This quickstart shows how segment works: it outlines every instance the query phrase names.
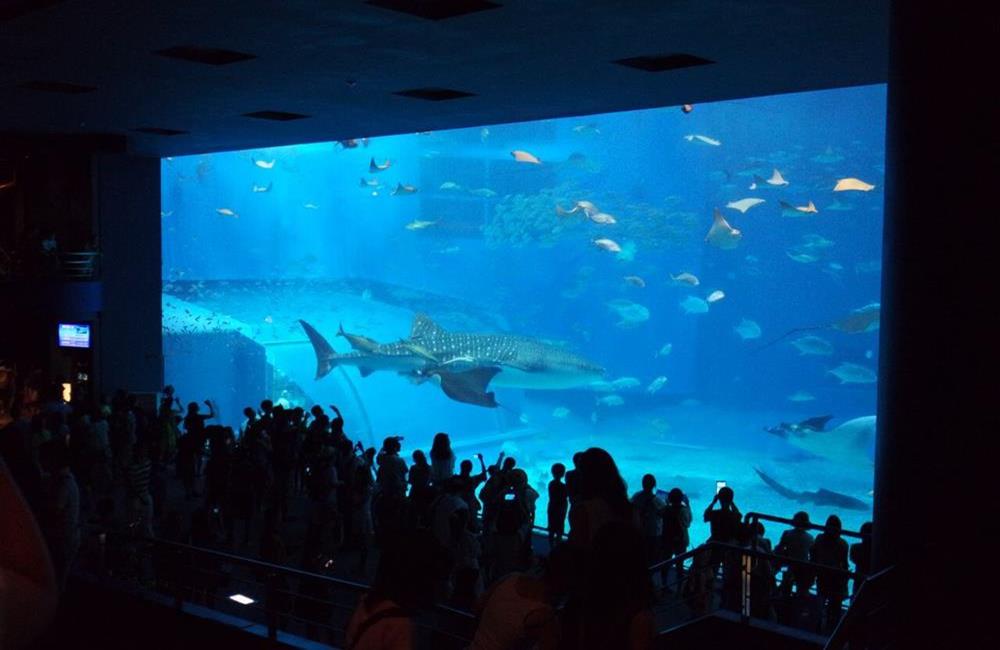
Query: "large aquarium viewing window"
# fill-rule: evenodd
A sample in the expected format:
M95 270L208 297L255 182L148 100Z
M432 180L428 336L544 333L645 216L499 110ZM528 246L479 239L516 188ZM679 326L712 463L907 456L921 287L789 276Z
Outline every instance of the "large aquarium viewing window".
M695 515L692 543L708 537L699 517L721 480L734 489L739 509L787 516L805 508L816 522L836 511L850 530L871 517L883 206L885 86L869 86L708 104L163 159L162 165L163 323L166 379L185 401L215 400L221 423L239 428L243 408L269 398L291 406L339 405L350 437L376 447L388 435L403 435L404 454L428 448L435 432L448 431L460 461L482 451L489 463L502 449L525 469L541 496L537 523L545 525L545 492L553 462L571 465L572 453L597 445L612 452L632 493L646 472L655 475L660 489L679 487L689 495Z

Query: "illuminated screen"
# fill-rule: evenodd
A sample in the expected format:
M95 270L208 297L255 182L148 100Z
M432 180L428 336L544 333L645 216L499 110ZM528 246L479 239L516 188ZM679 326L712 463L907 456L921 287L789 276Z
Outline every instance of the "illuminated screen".
M435 432L448 431L459 460L481 451L489 464L502 449L526 470L540 497L537 522L543 525L550 467L593 445L611 451L632 493L650 472L663 490L678 486L689 495L695 514L692 543L708 536L699 516L722 480L734 490L739 509L789 516L802 507L818 522L834 511L855 531L871 515L883 204L885 87L870 86L679 107L164 159L162 163L163 319L166 378L185 402L213 399L224 424L239 426L242 408L268 398L289 405L339 405L350 436L376 448L387 435L403 435L404 454L428 448Z
M58 343L60 347L83 348L90 348L90 326L86 324L58 323Z

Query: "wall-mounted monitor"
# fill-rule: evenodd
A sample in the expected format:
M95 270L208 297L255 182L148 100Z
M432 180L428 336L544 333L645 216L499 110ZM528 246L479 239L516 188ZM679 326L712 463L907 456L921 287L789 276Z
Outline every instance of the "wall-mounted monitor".
M91 328L89 324L81 323L58 323L58 344L60 347L77 348L89 348L91 344Z

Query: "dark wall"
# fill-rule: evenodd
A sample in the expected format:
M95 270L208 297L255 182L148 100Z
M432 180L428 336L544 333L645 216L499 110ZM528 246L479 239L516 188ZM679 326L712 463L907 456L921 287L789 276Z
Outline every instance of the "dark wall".
M97 154L93 163L97 218L102 256L103 306L98 333L99 365L98 373L102 391L107 394L120 387L139 392L159 391L163 382L162 362L160 285L161 279L160 206L160 159L117 154Z
M948 11L923 2L894 2L892 12L887 147L886 218L881 332L879 433L876 460L874 540L877 567L897 566L896 590L893 606L902 647L992 647L978 628L987 620L978 609L993 603L982 591L993 586L997 507L995 442L1000 431L998 334L996 210L992 207L998 169L996 127L995 74L990 68L995 56L995 9Z

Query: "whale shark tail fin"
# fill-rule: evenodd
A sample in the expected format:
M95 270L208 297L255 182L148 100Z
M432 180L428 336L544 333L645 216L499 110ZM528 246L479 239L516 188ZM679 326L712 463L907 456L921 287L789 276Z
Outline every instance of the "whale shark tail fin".
M304 320L298 320L306 334L314 350L317 361L317 366L316 379L319 379L327 375L333 368L337 354L328 341L313 327Z

